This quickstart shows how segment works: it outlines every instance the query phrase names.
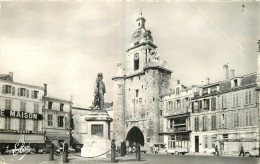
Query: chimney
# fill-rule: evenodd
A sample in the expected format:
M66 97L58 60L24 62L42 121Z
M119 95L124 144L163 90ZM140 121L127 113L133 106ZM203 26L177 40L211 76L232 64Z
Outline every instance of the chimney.
M9 72L9 76L11 77L11 81L13 81L13 72Z
M44 96L47 96L47 84L44 84Z
M235 71L236 70L232 69L230 71L230 77L231 79L235 77Z
M177 84L180 84L180 80L177 80Z
M228 64L224 64L223 67L224 78L225 80L229 79L229 71Z
M206 78L207 82L208 85L210 82L210 78Z

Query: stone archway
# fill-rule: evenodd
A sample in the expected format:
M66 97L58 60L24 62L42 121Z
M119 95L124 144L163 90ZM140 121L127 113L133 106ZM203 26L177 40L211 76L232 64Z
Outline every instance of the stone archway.
M143 147L144 145L144 136L142 132L138 127L134 126L135 127L132 127L129 131L127 135L126 140L129 141L129 145L132 145L132 143L138 143L142 145Z

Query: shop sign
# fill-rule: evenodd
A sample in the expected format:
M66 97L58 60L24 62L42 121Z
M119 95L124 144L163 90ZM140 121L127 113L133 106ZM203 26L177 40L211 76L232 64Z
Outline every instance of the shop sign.
M2 111L4 110L0 110L0 116L7 117L11 117L25 119L41 120L42 119L42 115L37 113L29 113L21 111L16 111L6 110Z

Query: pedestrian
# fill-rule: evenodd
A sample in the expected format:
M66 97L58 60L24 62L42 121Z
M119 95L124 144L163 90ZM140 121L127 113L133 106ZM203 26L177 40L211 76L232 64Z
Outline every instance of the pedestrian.
M219 156L219 151L217 145L215 145L215 155Z
M37 155L38 153L39 147L37 143L35 147L36 153Z
M240 157L242 153L243 157L244 157L244 149L242 143L240 146L240 151L239 155Z

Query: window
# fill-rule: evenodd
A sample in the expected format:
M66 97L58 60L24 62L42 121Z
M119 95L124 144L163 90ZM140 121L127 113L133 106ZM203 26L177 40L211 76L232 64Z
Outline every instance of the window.
M214 136L212 136L212 148L215 148L216 137Z
M19 122L20 120L19 125L19 130L22 131L26 130L26 120L24 119L20 119Z
M48 115L48 126L53 126L53 116L49 114Z
M136 97L139 97L139 90L136 90Z
M26 110L26 102L21 101L20 104L20 111L21 111L25 112Z
M9 85L5 85L5 93L7 94L11 94L11 89L13 88Z
M212 97L211 102L211 109L212 111L216 110L216 97Z
M251 110L247 110L246 113L246 126L252 126L252 111Z
M209 99L204 99L203 102L203 106L204 110L208 110L209 108Z
M33 130L34 132L38 132L38 120L33 120L34 124L33 125Z
M64 127L64 116L58 116L58 127Z
M253 94L252 90L248 90L246 91L245 92L245 105L253 104L252 103Z
M34 104L34 113L39 113L39 104L35 103Z
M208 148L208 138L209 137L205 136L205 148Z
M2 93L5 94L10 94L15 95L15 87L13 87L9 85L2 85Z
M138 53L134 55L134 70L138 70L139 68L139 54Z
M11 128L11 118L9 117L5 117L5 128L6 130L10 130Z
M48 109L52 109L53 102L49 101L48 104Z
M169 105L170 111L173 111L173 102L171 101L170 100Z
M193 101L194 112L197 113L199 108L199 106L198 101L194 102Z
M155 78L155 71L153 71L153 78Z
M142 98L139 98L139 102L141 105L142 101Z
M232 106L234 107L239 106L239 93L237 92L235 93L233 93L232 96Z
M228 134L223 134L223 139L228 139Z
M11 110L11 99L5 99L5 109L10 110Z
M63 111L64 106L65 105L61 103L60 106L60 111Z
M29 97L29 90L27 90L24 88L18 88L18 96L22 96L26 97L24 96Z
M155 101L155 98L153 98L153 101Z
M38 98L38 95L39 91L33 90L31 92L31 98L36 99Z
M222 108L227 108L227 95L222 95Z
M179 100L177 100L177 108L178 110L181 109L181 101Z
M162 110L160 110L160 116L162 116Z
M234 112L234 127L239 127L239 113L238 112Z

